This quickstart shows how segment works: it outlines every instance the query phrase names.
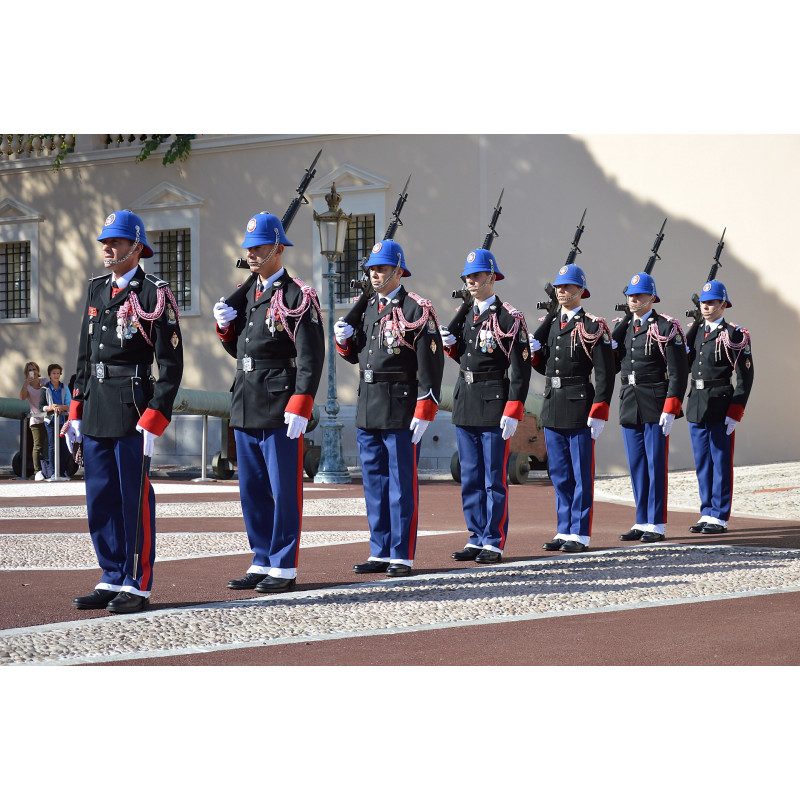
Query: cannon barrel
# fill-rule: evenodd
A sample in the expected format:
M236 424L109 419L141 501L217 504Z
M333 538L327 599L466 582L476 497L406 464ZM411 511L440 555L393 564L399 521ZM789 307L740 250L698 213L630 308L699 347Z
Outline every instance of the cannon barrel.
M21 400L17 398L0 398L0 417L14 419L21 419L27 416L30 410L29 402L26 400Z

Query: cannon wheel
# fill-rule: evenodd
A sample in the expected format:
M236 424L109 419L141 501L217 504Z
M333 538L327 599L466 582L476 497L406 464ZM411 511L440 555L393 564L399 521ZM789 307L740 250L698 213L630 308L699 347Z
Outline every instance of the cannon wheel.
M18 477L22 477L22 457L20 451L16 451L12 458L11 465L13 473ZM32 477L34 473L33 468L32 456L29 452L28 456L27 475Z
M219 451L212 457L212 470L217 478L223 480L227 480L231 479L234 473L234 469L231 461L227 457L223 457L221 451Z
M529 457L526 453L518 452L512 452L509 457L507 470L509 481L514 484L522 484L526 483L530 467Z
M452 455L450 464L450 468L451 474L455 482L461 484L461 471L459 458L457 452Z
M303 457L303 466L305 471L309 478L314 478L318 471L321 458L321 446L310 446Z

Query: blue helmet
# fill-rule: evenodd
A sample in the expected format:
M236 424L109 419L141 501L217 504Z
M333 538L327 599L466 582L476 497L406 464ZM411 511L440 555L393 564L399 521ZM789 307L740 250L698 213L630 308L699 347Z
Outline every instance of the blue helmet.
M242 243L242 248L249 248L264 245L282 244L288 246L294 246L287 238L280 220L277 216L267 212L260 212L252 217L247 224L245 237Z
M147 242L144 224L140 217L130 210L119 210L108 215L105 221L103 229L97 238L98 242L113 238L124 238L136 243L141 242L143 246L140 257L147 258L153 257L153 251Z
M642 294L648 294L653 296L653 302L660 302L660 298L658 297L655 282L651 275L643 272L635 274L631 279L625 291L625 295Z
M582 269L577 264L568 264L560 268L557 278L552 283L553 286L568 284L576 285L583 288L583 292L580 298L587 298L591 296L586 286L586 277Z
M713 280L706 283L703 287L699 299L700 301L717 300L723 300L725 304L723 307L728 308L733 306L729 299L726 288L721 281Z
M495 257L489 250L483 249L475 249L468 254L466 260L464 269L462 272L462 278L474 273L483 272L489 272L494 274L496 280L500 280L504 279L504 275L500 271Z
M411 276L410 272L406 267L403 251L399 244L393 240L388 239L376 243L373 247L366 265L368 267L383 264L402 268L402 276Z

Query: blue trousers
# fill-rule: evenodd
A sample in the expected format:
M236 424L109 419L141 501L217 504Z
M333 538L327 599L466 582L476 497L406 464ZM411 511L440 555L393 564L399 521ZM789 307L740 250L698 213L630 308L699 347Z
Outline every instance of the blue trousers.
M303 435L296 439L288 439L285 427L270 429L234 429L237 452L237 463L242 510L250 547L255 554L249 571L284 578L296 578L302 517L302 465Z
M510 441L503 440L501 429L496 427L456 426L456 435L461 474L461 493L466 525L470 535L468 546L503 552L508 532L508 487L507 466L510 448Z
M622 425L623 439L631 477L631 482L636 508L636 526L642 529L646 526L662 526L657 532L662 533L667 520L668 466L669 443L658 423L647 423L635 425Z
M588 545L591 532L593 505L594 462L594 444L589 427L571 429L544 428L550 475L555 491L557 518L557 537L570 537Z
M690 423L689 428L697 475L702 515L726 522L730 517L732 502L733 480L733 460L735 432L727 436L725 423L709 425Z
M382 430L357 428L356 433L362 469L363 484L370 535L370 559L413 565L418 529L418 496L417 465L419 456L418 447L411 443L411 431L407 429Z
M133 574L143 453L143 442L140 434L119 438L96 438L87 435L83 436L84 469L89 528L99 565L104 572L97 588L149 596L152 586L156 546L155 509L155 494L147 475L145 481L142 540L136 576Z

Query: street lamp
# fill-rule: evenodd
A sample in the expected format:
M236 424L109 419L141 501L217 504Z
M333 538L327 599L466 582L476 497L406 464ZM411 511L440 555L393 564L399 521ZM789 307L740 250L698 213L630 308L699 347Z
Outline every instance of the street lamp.
M344 461L343 453L342 432L343 425L337 419L339 408L336 391L336 362L337 354L334 335L335 291L335 281L337 274L335 268L335 258L343 253L348 228L351 218L338 207L342 197L336 191L334 183L325 198L328 205L328 211L318 214L314 211L314 218L319 228L321 253L328 261L328 271L324 276L328 281L328 398L325 407L327 420L321 424L322 432L321 456L318 470L314 477L314 483L350 483L351 479Z

